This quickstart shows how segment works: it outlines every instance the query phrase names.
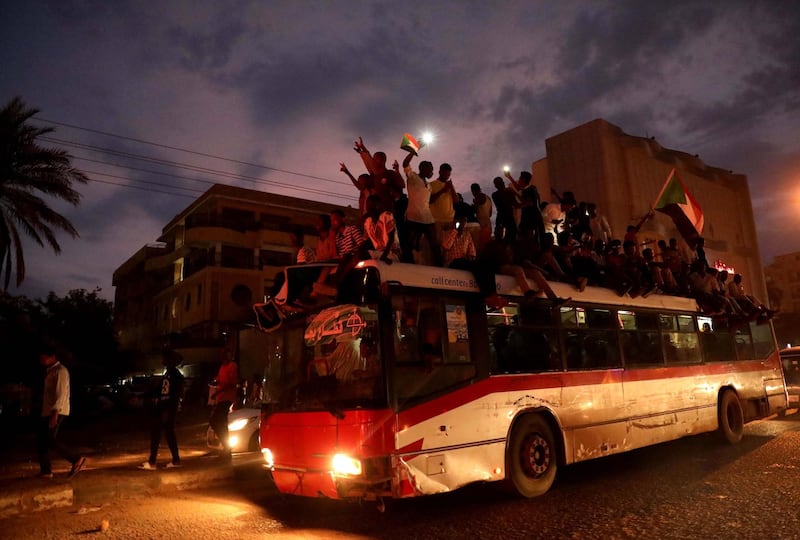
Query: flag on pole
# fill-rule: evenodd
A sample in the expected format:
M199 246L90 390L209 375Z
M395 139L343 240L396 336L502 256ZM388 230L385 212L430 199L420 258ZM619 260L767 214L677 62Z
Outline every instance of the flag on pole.
M407 133L405 133L401 142L401 149L408 151L412 153L416 156L421 148L424 146L424 143L417 141L414 137Z
M702 233L704 222L702 210L696 199L692 196L678 176L674 167L667 178L653 206L654 209L666 214L671 217L679 232L691 247Z

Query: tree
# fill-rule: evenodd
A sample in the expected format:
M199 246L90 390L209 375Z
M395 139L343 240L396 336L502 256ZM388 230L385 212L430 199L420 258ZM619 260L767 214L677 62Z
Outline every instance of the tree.
M63 200L75 206L80 202L80 194L72 188L74 183L87 183L87 176L71 166L70 157L65 151L40 146L36 140L55 129L30 126L29 121L39 110L27 108L20 97L16 97L0 110L0 272L4 290L8 289L13 265L17 287L24 281L25 268L21 237L23 233L44 248L45 241L57 255L62 251L55 234L58 229L75 238L79 233L65 217L51 209L41 195Z

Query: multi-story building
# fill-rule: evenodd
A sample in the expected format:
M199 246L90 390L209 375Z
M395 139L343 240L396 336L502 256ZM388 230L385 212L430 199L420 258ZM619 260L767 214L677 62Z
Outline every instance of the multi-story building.
M602 119L597 119L546 139L546 157L533 163L533 176L543 198L548 198L550 190L574 192L578 201L594 202L609 221L614 237L622 240L627 226L637 224L655 202L670 172L674 167L680 179L700 204L705 218L703 234L708 262L720 268L730 268L743 275L743 283L748 291L766 301L767 296L761 264L751 200L746 176L706 164L696 155L663 147L652 137L640 137L627 134L620 128ZM641 241L649 241L657 254L656 240L680 237L671 218L657 211L655 216L643 225L638 236Z
M783 313L793 313L800 314L800 251L776 256L773 260L764 270L771 304Z
M114 272L115 300L115 325L121 349L151 356L150 367L156 367L158 360L154 354L165 344L179 347L186 363L215 360L226 336L235 329L252 320L252 303L261 301L269 294L275 276L285 265L292 264L295 251L290 242L290 234L299 228L307 234L307 245L312 246L316 243L316 222L319 215L341 208L351 220L357 219L357 210L329 204L225 185L215 185L165 225L157 244L144 246Z

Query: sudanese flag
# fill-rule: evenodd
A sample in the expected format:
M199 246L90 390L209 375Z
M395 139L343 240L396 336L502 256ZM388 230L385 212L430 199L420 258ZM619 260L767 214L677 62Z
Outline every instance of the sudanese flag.
M686 188L682 181L678 177L673 167L654 205L654 209L666 214L671 217L677 229L690 246L694 246L697 238L702 234L704 219L702 209L697 201Z

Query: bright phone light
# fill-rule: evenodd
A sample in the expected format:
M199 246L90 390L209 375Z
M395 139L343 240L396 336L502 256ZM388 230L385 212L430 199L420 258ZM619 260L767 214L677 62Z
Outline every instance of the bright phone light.
M432 143L434 138L432 133L430 132L424 132L421 137L421 142L424 144L428 145Z
M503 171L506 172L510 172L510 166L506 165L504 166L503 167Z

